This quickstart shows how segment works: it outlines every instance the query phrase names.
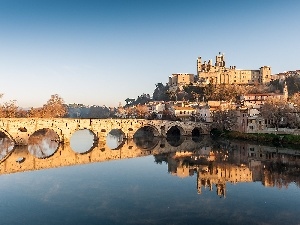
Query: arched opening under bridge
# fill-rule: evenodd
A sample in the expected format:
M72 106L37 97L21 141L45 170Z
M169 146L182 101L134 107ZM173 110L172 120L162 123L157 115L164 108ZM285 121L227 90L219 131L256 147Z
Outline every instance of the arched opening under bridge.
M195 142L200 142L203 138L201 137L204 137L200 134L203 134L203 130L201 128L197 127L193 129L192 132L192 140Z
M184 139L184 137L182 136L184 133L183 129L181 127L177 126L172 126L167 132L167 141L171 146L175 147L179 146L183 143Z
M46 158L52 156L57 150L59 146L59 137L57 133L51 129L47 128L43 128L36 131L29 137L28 142L28 150L30 154L38 158Z
M123 131L119 129L112 129L108 134L106 138L106 145L112 150L117 150L121 147L122 147L125 141L125 139L124 141L125 135Z
M5 133L1 131L0 132L0 160L2 160L4 158L13 151L14 147L14 141Z
M71 148L74 152L82 154L87 153L93 150L95 147L97 140L96 136L91 130L87 129L80 129L82 130L78 130L72 134L70 141L70 146Z
M138 148L142 149L143 150L151 150L156 147L159 141L159 138L157 137L159 134L159 133L156 128L149 126L144 126L136 131L133 137L133 139Z

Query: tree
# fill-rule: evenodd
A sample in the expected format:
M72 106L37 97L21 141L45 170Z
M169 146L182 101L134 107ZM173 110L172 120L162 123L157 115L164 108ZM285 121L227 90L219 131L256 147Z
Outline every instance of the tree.
M167 93L169 97L170 100L172 100L172 99L176 101L177 101L178 95L177 89L176 91L168 91Z
M156 101L167 101L168 99L168 95L166 94L169 88L167 84L165 87L162 83L158 83L157 82L156 87L153 93L153 100Z
M51 95L51 97L43 107L42 110L42 117L49 118L57 118L65 116L67 112L66 106L64 104L64 100L57 94L53 94L55 95Z
M269 121L269 125L270 123L277 131L280 125L284 125L284 121L287 119L287 115L291 112L291 109L290 109L287 101L283 99L279 98L268 97L265 102L262 106L260 111L263 118Z
M287 122L289 127L292 128L296 128L300 126L300 119L299 115L300 111L300 92L297 92L293 94L289 100L289 101L292 105L290 111L287 116Z
M110 116L110 112L109 108L105 107L107 106L100 107L102 106L93 106L89 108L88 118L108 118Z
M142 105L140 104L136 106L136 112L138 117L141 118L145 118L148 113L149 110L147 106L146 105Z
M195 99L197 103L198 103L200 95L200 94L193 91L191 92L193 93L191 93L194 99L194 101Z
M213 121L212 127L222 131L225 130L230 130L236 125L237 121L237 117L234 109L226 108L228 109L222 109L220 108L214 112L212 117Z
M126 104L127 105L131 105L135 100L135 99L126 98L125 100Z
M300 110L300 92L297 92L293 94L290 99L290 102L293 103L295 109L298 113Z
M12 118L17 117L18 111L18 107L16 103L16 100L11 100L13 101L6 102L1 106L1 110L0 111L1 117L10 118Z
M138 97L133 103L133 105L144 104L148 104L146 103L150 102L151 98L150 100L150 95L148 94L143 93L140 97L139 95Z
M33 107L29 110L28 115L28 117L33 117L42 118L43 116L43 112L42 108L33 108Z

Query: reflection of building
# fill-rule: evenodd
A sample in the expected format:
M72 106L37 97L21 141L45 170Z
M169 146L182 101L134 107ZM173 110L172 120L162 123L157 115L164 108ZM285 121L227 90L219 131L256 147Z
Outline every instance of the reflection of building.
M168 172L182 178L197 174L197 190L200 195L203 191L203 188L210 190L216 190L217 195L226 197L226 184L229 182L235 184L241 182L251 182L260 181L265 187L287 187L292 182L296 182L300 187L300 153L291 149L280 149L273 147L255 145L242 142L224 142L217 148L205 147L196 151L186 151L182 150L175 153L170 153L164 156L164 161L168 162Z
M216 164L211 164L209 167L208 171L198 170L197 175L197 189L199 194L203 193L202 192L202 186L206 188L207 186L211 191L213 190L213 186L215 185L217 189L217 194L225 197L226 189L226 182L236 183L239 182L252 182L252 173L248 167L244 166L238 166L226 163L220 163Z

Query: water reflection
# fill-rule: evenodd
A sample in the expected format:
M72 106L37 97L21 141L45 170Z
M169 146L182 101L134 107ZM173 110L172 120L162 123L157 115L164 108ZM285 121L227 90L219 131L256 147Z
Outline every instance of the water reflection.
M133 137L134 142L140 149L147 150L151 150L154 148L155 148L159 141L159 138L154 136L154 129L149 126L145 126L137 130Z
M300 188L300 152L296 150L266 146L256 145L240 142L231 142L227 140L219 143L214 143L214 145L193 151L177 151L173 153L167 153L155 155L155 161L158 163L166 162L168 165L168 172L181 178L190 176L197 175L197 190L200 195L202 192L202 188L207 189L211 191L216 190L217 195L226 197L226 183L254 182L259 181L266 187L276 187L280 189L283 187L287 188L291 183L295 183Z
M180 135L174 135L170 136L169 134L166 139L169 144L174 147L180 146L184 141L184 137Z
M4 134L5 133L0 132L0 160L1 160L7 156L12 151L14 147L14 142Z
M29 137L28 144L28 151L33 155L38 158L45 158L50 156L53 155L58 148L59 144L59 138L58 136L53 130L49 129L42 129L35 132Z
M218 196L226 197L226 183L230 183L261 182L264 186L269 187L287 188L290 183L294 183L300 188L300 152L296 150L275 147L256 145L244 142L236 142L225 140L214 143L207 135L196 142L191 138L183 138L182 144L175 146L167 139L148 136L144 137L135 137L134 140L127 140L119 139L118 143L122 142L118 149L112 149L104 142L100 142L92 147L90 151L85 150L84 154L78 155L74 152L75 146L65 144L59 146L56 141L57 136L53 134L50 129L37 131L29 140L28 152L26 146L18 146L8 157L4 158L13 148L9 139L4 139L0 142L2 163L6 163L6 167L1 167L1 173L6 173L79 164L145 156L150 155L154 155L154 159L156 163L161 164L164 162L168 165L167 169L170 174L182 178L188 177L196 175L197 179L196 184L198 193L201 194L203 188L211 191L215 190ZM81 130L81 137L78 141L93 142L92 138L93 134L87 130ZM78 149L84 149L81 144ZM42 161L38 161L39 157Z
M70 145L73 151L81 154L84 153L91 151L94 148L95 136L93 132L87 129L83 129L75 132L72 136L70 140Z
M118 149L123 143L124 145L124 139L125 135L124 134L121 130L117 129L112 129L108 134L106 138L106 143L109 148L113 150Z
M19 224L58 224L68 220L70 224L127 224L131 223L142 224L250 224L296 224L300 221L298 211L300 192L300 152L296 150L257 145L245 142L235 142L227 140L213 141L206 135L200 140L196 142L191 138L184 138L182 143L178 146L173 146L164 138L152 142L145 138L145 144L140 138L139 141L126 139L118 149L113 150L108 147L106 142L98 142L91 151L80 154L75 153L69 144L59 145L58 150L51 156L47 158L38 158L29 153L26 146L18 146L0 162L0 175L26 171L41 170L35 173L29 172L0 177L1 202L10 204L2 204L1 212L6 216L1 219L2 224L17 224L10 221L16 221L16 212L22 212L22 218L18 217ZM31 214L37 211L43 212L43 214ZM26 159L18 163L16 159ZM134 158L134 160L119 160ZM91 140L88 134L86 139ZM30 207L26 207L29 201ZM89 164L81 166L76 165Z
M160 138L152 136L137 136L133 138L134 142L138 147L139 148L145 150L151 150L155 148L158 144L160 140L159 140Z

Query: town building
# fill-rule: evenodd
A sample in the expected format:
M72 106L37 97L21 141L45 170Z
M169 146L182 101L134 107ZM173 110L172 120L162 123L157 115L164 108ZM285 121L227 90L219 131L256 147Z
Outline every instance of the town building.
M175 114L175 117L181 120L182 121L189 121L191 120L191 116L195 114L195 109L189 106L175 106L171 107L171 109L172 112L174 116Z
M263 105L268 98L272 98L276 99L287 100L288 98L288 89L286 83L284 85L283 93L251 93L245 94L241 96L240 97L241 104L245 106L251 106L256 105L260 106Z

